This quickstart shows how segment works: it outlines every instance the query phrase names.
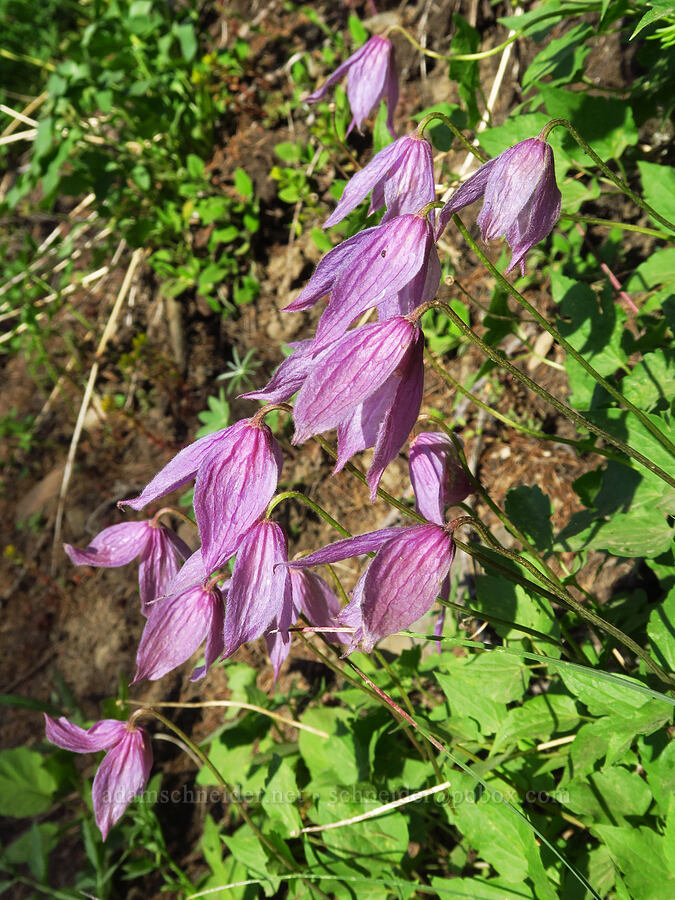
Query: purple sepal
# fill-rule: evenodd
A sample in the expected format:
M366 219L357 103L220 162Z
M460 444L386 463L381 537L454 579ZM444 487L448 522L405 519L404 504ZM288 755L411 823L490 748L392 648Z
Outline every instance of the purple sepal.
M148 615L153 601L165 595L169 585L179 571L179 560L185 560L191 555L191 550L180 537L167 527L161 525L151 529L150 539L144 553L141 557L139 567L139 583L141 603L141 611L144 616Z
M240 399L252 399L272 404L287 401L300 389L310 369L313 359L312 347L313 339L302 341L300 347L279 365L268 384L264 388L240 395Z
M410 529L398 526L367 533L335 542L302 558L289 562L288 566L293 569L302 569L313 566L332 563L378 550L384 543Z
M339 600L327 583L319 576L312 572L299 569L290 569L290 575L294 607L304 614L310 624L317 627L325 627L336 624L341 611ZM323 632L323 637L332 642L344 642L345 638L343 634L337 633Z
M416 212L435 199L435 188L432 151L429 142L413 134L401 137L375 155L368 165L359 171L350 179L336 208L324 224L324 229L335 225L353 210L372 190L373 194L369 210L369 215L385 203L387 210L381 224L397 216Z
M424 432L417 435L410 443L409 464L410 479L416 498L417 509L426 519L437 524L443 524L445 520L444 512L445 507L461 503L474 489L462 467L455 447L451 439L441 432Z
M452 214L484 194L484 203L477 220L484 240L490 240L503 235L513 252L507 272L519 265L524 275L524 258L531 248L548 235L559 218L561 207L561 195L556 183L553 151L548 143L537 138L530 138L515 145L481 167L453 196L441 211L439 218L439 233L443 230Z
M282 465L281 451L268 425L245 419L241 428L232 427L232 439L221 443L203 462L197 475L194 496L194 508L202 544L202 555L207 572L212 572L224 564L236 551L245 533L264 512L276 489Z
M382 98L387 98L388 106L387 127L394 137L393 114L398 98L398 80L392 44L387 38L375 35L371 38L335 70L323 85L306 98L304 102L313 103L323 98L330 87L338 81L346 72L348 76L347 95L353 116L348 133L355 127L360 130L365 119Z
M283 531L277 523L265 519L254 525L246 534L239 547L235 561L227 604L224 631L224 656L229 656L245 642L256 639L262 635L281 614L286 604L290 603L290 583L288 571L283 564L287 562L287 545Z
M157 680L190 658L203 642L207 640L207 668L223 651L223 599L220 590L214 586L208 588L198 584L153 604L143 632L137 654L137 669L133 684L145 679Z
M382 546L360 580L361 610L363 626L362 649L368 653L380 639L410 626L420 618L431 608L449 571L454 554L454 543L451 536L438 525L430 524L407 528Z
M416 339L400 366L401 372L393 399L383 418L378 431L372 463L367 475L371 502L375 502L380 479L387 466L396 458L417 420L422 400L424 381L424 367L423 362L424 340L422 333L418 332Z
M154 530L148 520L138 522L124 522L107 528L100 532L83 551L68 544L64 544L64 550L75 565L89 565L99 567L116 567L126 565L144 552Z
M372 323L353 330L318 355L313 368L298 394L293 412L296 429L293 443L301 443L313 435L337 427L362 403L377 390L395 371L418 335L418 329L405 318L396 317L382 323Z
M56 720L45 715L47 739L58 746L71 751L84 753L102 750L107 751L94 779L92 797L96 821L105 841L110 829L120 818L131 800L143 791L149 777L153 758L150 738L145 728L114 720L102 720L85 731L62 717Z
M126 730L125 723L118 720L107 719L97 722L90 728L86 730L70 722L64 717L54 719L45 714L46 736L50 742L66 750L79 753L85 753L110 750L114 746L122 739Z
M136 510L140 510L146 505L185 485L189 481L194 478L203 460L209 453L226 435L231 429L226 428L212 434L204 436L183 449L162 469L155 476L144 489L138 498L120 501L118 507L129 506Z

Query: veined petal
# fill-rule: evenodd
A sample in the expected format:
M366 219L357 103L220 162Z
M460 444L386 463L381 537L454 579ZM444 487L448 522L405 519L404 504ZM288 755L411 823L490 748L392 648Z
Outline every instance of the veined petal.
M454 544L451 536L438 525L431 524L410 527L383 545L369 565L364 580L361 607L363 622L362 648L368 653L380 639L410 626L430 609L450 568L454 553Z
M352 257L359 249L362 243L367 242L375 228L370 228L362 231L336 246L321 259L310 279L296 299L283 309L287 312L305 310L311 308L318 300L331 292L336 278L343 268L350 265Z
M109 751L99 767L93 783L92 797L96 821L105 841L110 828L118 821L133 798L142 792L147 783L152 765L153 757L149 736L145 730L140 727L129 731L124 724L125 735L114 748Z
M181 560L185 560L191 553L190 548L170 529L161 525L151 528L150 538L141 556L139 568L139 583L142 613L147 617L151 605L154 600L165 595L169 585L178 572Z
M332 563L376 551L388 541L406 531L410 529L406 527L396 526L367 533L354 537L344 539L333 543L300 559L289 562L288 566L293 569L302 569L314 566Z
M387 466L394 460L402 448L417 420L421 405L424 383L424 367L423 362L424 338L420 330L416 339L400 367L403 371L398 383L394 398L383 419L379 428L372 463L367 475L371 502L375 502L378 486L382 475Z
M347 133L355 126L360 131L364 121L371 111L383 97L388 84L389 62L392 46L386 38L375 36L364 44L365 52L359 58L354 60L348 71L347 80L347 94L353 118Z
M262 401L266 403L278 403L287 401L300 389L313 363L313 354L311 349L313 339L303 342L305 346L298 349L279 365L268 384L262 389L240 395L242 399L253 399Z
M260 637L281 613L285 603L289 602L290 584L288 572L283 564L287 561L286 539L280 526L276 523L265 519L254 525L246 534L237 552L227 602L224 631L225 637L224 656L229 656L243 643Z
M398 102L399 93L398 74L393 44L389 57L387 74L385 84L385 95L387 103L387 127L392 137L396 137L394 125L394 112Z
M45 714L46 738L53 744L69 751L80 753L87 753L108 750L116 745L124 736L126 729L125 723L115 720L103 720L96 723L87 730L73 724L64 717L54 719Z
M222 655L224 648L224 619L225 613L223 601L223 591L212 592L211 599L211 618L206 640L204 665L195 668L190 678L193 682L203 678L211 665Z
M162 469L155 476L144 489L138 498L120 501L117 505L121 507L127 505L134 509L139 510L149 503L183 486L195 476L203 460L211 451L232 429L236 429L240 423L203 437L184 448Z
M213 572L235 553L244 534L264 512L276 489L282 465L281 451L268 426L251 422L237 434L237 440L220 446L200 467L195 487L194 507L202 545L202 554L207 572Z
M339 81L352 65L360 59L364 54L368 52L368 45L371 41L368 41L338 67L329 77L321 87L305 98L304 102L311 104L321 100L325 95L330 87Z
M396 370L373 394L355 408L345 420L338 425L337 444L338 454L333 474L340 472L351 457L361 451L375 445L380 427L388 411L393 404L400 381L400 376Z
M349 266L340 271L331 292L331 299L320 319L315 338L317 350L344 334L354 319L368 309L378 305L388 294L394 294L411 281L422 267L428 253L428 247L431 234L428 221L415 215L404 215L373 229L368 241L363 241L358 253L351 258Z
M470 205L480 198L485 192L489 178L498 157L486 162L457 189L440 211L438 218L436 233L437 239L442 234L453 215L465 207Z
M296 427L294 443L301 443L312 435L329 430L339 425L352 410L374 393L399 365L417 334L417 328L404 318L395 317L383 323L373 323L354 330L332 344L317 357L316 363L297 396L293 414Z
M137 654L137 670L133 684L143 680L157 680L190 658L204 641L210 631L216 602L220 600L220 592L214 587L208 590L201 586L189 588L181 593L166 598L153 605L142 635Z
M326 582L319 576L309 570L291 569L290 574L294 606L304 614L310 624L317 627L324 627L335 624L341 611L340 602L335 594ZM324 633L323 636L328 640L334 642L345 642L345 637L343 633Z
M323 225L324 229L336 224L357 207L377 184L388 176L392 167L396 165L397 159L404 150L405 144L411 138L404 136L378 152L364 168L356 172L346 184L341 198L336 208ZM405 210L409 212L416 212L419 207L414 210Z
M378 318L383 321L396 315L409 315L419 306L434 299L439 288L442 272L437 250L434 242L430 237L424 263L417 275L395 294L388 294L382 302L378 304Z
M164 594L160 599L178 594L183 592L189 588L203 584L210 574L204 566L201 548L198 548L195 552L190 555L174 577L167 586Z
M428 141L413 134L398 139L391 147L398 145L401 149L393 170L388 173L384 185L384 197L387 210L382 220L383 223L397 216L416 213L436 199L432 148Z
M68 544L64 544L64 548L71 561L76 565L88 565L102 567L117 567L127 564L145 551L150 540L153 529L148 521L139 522L125 522L106 528L95 537L85 550L80 550Z
M424 432L417 435L410 443L409 466L410 478L416 498L417 510L428 520L437 524L443 524L445 520L444 512L445 507L460 503L474 490L462 467L455 447L451 439L441 432Z

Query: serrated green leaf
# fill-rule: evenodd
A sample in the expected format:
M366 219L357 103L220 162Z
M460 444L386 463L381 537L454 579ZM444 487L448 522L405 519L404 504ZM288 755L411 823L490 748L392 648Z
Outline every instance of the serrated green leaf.
M573 730L579 723L580 717L575 704L571 697L565 695L547 694L530 698L520 707L509 710L495 738L491 753L493 755L520 740L526 740L536 742L550 739L553 735L557 735Z
M58 779L48 767L46 758L39 753L24 747L0 750L0 814L16 818L31 816L44 812L51 806L59 786Z
M625 876L626 882L632 896L641 900L662 900L666 897L675 895L675 876L670 872L666 862L665 839L654 831L646 827L625 828L607 825L598 825L595 829L602 841L606 844L613 859Z
M648 635L650 639L652 653L662 666L675 673L675 587L670 590L666 598L651 612L647 628Z
M672 223L675 223L675 167L644 161L638 161L638 166L642 182L644 197L653 208ZM660 223L656 220L657 227L662 227Z
M566 795L565 806L576 814L589 817L594 823L615 824L623 817L644 815L652 802L651 792L638 773L619 766L614 766L595 772L591 772L569 782L565 786Z
M519 528L538 550L546 550L552 548L553 536L551 518L552 512L549 498L541 490L538 486L529 486L521 485L508 491L505 502L505 512L514 524Z

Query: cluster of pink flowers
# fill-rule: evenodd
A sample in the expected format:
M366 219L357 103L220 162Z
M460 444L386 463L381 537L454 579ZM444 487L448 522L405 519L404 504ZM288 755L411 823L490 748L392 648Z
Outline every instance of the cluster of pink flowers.
M451 440L442 433L419 433L410 443L410 474L418 511L427 524L384 529L339 541L298 560L289 561L286 535L268 513L282 469L282 451L264 419L270 408L265 406L256 415L191 443L159 471L138 497L120 503L137 511L194 480L194 508L201 546L193 553L175 534L155 520L119 524L103 530L85 550L65 549L76 565L123 566L139 556L141 607L146 620L138 649L135 681L158 679L187 660L204 644L204 664L193 671L192 680L202 678L215 661L229 657L244 643L265 636L276 676L289 651L292 626L301 614L315 627L340 629L328 637L345 642L347 654L359 646L368 652L380 639L413 625L448 589L448 575L454 554L452 527L445 524L445 507L460 503L472 490ZM381 223L339 244L321 260L308 283L286 310L306 310L328 297L313 339L301 342L264 388L244 396L275 405L297 395L292 411L296 445L326 431L337 429L337 473L358 451L374 448L367 480L373 502L383 473L402 449L418 419L423 391L423 334L418 323L426 304L436 296L442 274L435 243L455 212L484 196L479 222L485 239L504 234L514 252L510 267L521 265L530 247L548 233L559 216L560 202L549 145L538 139L524 141L483 165L436 215L430 211L436 198L432 150L427 140L417 133L398 137L350 180L326 228L340 221L371 192L371 211L386 207ZM135 724L103 720L86 732L67 721L47 719L47 736L52 742L77 752L108 751L93 784L96 819L104 835L147 780L152 758L147 731ZM398 88L392 45L386 37L375 36L346 61L308 101L317 102L344 73L348 73L348 95L357 129L382 97L387 99L391 132ZM308 568L374 552L344 609L328 584ZM354 327L354 321L368 311L375 311L378 320ZM234 558L230 578L223 569Z

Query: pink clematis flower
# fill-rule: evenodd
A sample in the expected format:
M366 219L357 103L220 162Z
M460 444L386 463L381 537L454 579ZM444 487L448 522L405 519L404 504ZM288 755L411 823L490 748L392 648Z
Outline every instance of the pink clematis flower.
M409 464L410 479L414 490L418 512L431 522L442 525L445 521L444 511L446 506L451 506L461 502L474 490L461 464L455 446L450 438L441 432L422 432L410 441Z
M247 529L262 515L275 492L282 465L281 451L268 426L263 423L258 415L201 438L179 452L149 483L138 498L122 501L119 505L129 505L135 510L181 487L195 477L194 508L202 544L202 554L207 573L215 571L235 553Z
M401 311L399 305L387 306L392 298L396 299L400 292L406 292L406 304L420 305L426 298L413 296L425 289L428 268L435 271L437 259L432 228L425 216L406 214L397 217L384 224L367 229L340 244L328 253L319 263L309 282L294 301L286 307L285 311L297 311L309 309L321 298L330 293L330 300L319 322L313 347L314 353L346 332L354 319L370 308L385 306L387 310L386 318Z
M368 653L377 642L386 636L407 628L424 615L432 606L449 572L455 549L452 534L444 527L434 524L384 529L336 542L299 560L289 563L294 569L330 563L369 552L377 552L353 590L351 603L341 612L340 621L356 629L349 653L360 643L363 650Z
M60 747L78 753L89 753L104 750L106 754L96 774L93 785L92 796L96 822L105 840L110 829L121 817L124 811L133 798L142 792L148 780L153 760L149 734L144 728L131 722L126 723L110 719L99 721L86 731L62 717L56 720L45 714L47 740Z
M133 684L142 680L157 680L189 659L206 640L205 665L195 669L191 677L192 682L203 677L210 666L222 654L224 643L223 633L224 619L224 593L210 578L204 566L202 555L199 550L189 558L167 589L169 594L152 604L137 652L137 669Z
M186 560L192 551L171 529L150 520L138 522L125 522L107 528L100 532L83 551L65 543L64 550L75 565L88 565L98 567L120 567L140 556L139 581L142 614L147 616L154 600L163 594L179 568L179 560Z
M339 222L348 214L372 191L369 214L385 205L386 211L381 224L395 217L416 212L435 199L435 186L432 149L428 141L414 133L399 138L375 155L371 161L350 179L335 210L322 226L327 228Z
M331 87L347 74L347 95L353 116L347 134L355 127L360 131L366 118L382 99L387 99L387 127L394 138L393 116L398 99L398 79L393 46L387 38L376 35L372 37L333 72L322 86L304 100L308 103L314 103L322 99Z
M480 167L453 195L440 211L438 225L438 235L444 230L452 215L483 196L485 201L477 220L484 240L491 240L503 235L513 252L507 272L519 265L524 276L524 258L531 248L548 235L558 220L561 208L561 195L556 183L553 150L547 142L536 138L530 138L509 148Z

